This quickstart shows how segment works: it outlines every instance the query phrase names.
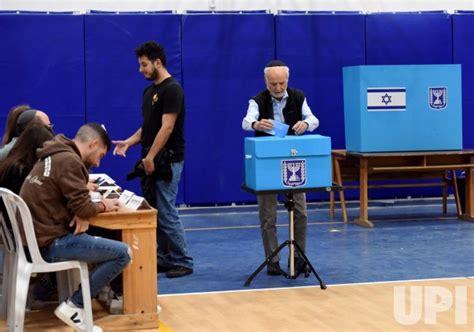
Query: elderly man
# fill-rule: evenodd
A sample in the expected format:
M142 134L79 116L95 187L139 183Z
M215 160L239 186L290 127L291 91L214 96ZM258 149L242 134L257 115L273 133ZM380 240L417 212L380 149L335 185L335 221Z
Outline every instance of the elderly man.
M266 89L250 99L247 113L242 122L242 129L249 131L255 131L256 136L268 136L273 127L273 121L278 121L289 125L288 135L300 135L307 131L312 131L318 127L319 121L312 113L307 103L304 93L299 90L288 87L289 69L287 65L281 61L275 60L266 65L264 69L264 74ZM276 222L278 198L276 194L266 194L264 195L257 195L260 223L265 255L267 257L278 248ZM295 206L295 222L294 226L295 240L304 252L305 248L307 220L306 201L305 193L294 194ZM281 275L279 256L275 256L267 267L267 274L272 275ZM303 258L297 255L294 260L297 273L301 272L305 266Z

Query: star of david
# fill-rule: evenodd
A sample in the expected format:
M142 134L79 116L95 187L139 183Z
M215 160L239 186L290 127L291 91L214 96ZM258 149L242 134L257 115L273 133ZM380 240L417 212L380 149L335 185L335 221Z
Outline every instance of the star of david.
M391 97L393 96L391 96L386 93L386 94L382 96L382 102L385 103L386 106L388 103L391 103Z

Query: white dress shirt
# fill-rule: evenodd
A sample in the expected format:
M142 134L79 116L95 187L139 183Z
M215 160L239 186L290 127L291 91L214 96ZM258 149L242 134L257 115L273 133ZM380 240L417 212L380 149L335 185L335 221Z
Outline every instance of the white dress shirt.
M250 99L248 108L247 113L242 122L242 128L247 131L255 131L252 127L252 123L258 121L259 115L259 108L257 103L252 99ZM272 104L273 110L274 120L285 123L283 112L283 110L287 104L288 96L287 90L281 100L278 100L272 97ZM319 125L319 121L312 113L309 107L305 97L302 107L302 118L308 125L307 131L314 131Z

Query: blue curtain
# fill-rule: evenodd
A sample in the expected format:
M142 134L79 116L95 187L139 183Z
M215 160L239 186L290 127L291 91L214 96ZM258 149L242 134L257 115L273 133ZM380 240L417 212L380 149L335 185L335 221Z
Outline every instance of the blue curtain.
M255 200L254 196L241 192L243 156L243 142L244 134L241 128L241 121L245 115L249 99L260 90L265 88L263 77L263 69L265 64L274 58L274 43L273 16L268 14L193 14L183 16L182 26L183 30L183 76L186 99L187 118L186 123L186 134L185 201L189 204L230 203Z

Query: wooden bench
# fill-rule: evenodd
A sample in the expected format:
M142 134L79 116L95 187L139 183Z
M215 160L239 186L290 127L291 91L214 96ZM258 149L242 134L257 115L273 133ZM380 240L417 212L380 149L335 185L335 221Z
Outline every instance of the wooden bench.
M332 150L333 178L334 183L341 186L343 190L339 193L344 223L348 221L343 189L360 188L360 211L359 218L354 221L363 227L374 227L373 223L368 219L368 188L396 188L441 186L443 194L443 213L447 214L447 203L448 187L453 186L458 217L465 219L473 219L472 212L472 197L471 171L474 166L474 150L417 152L371 153L357 153L344 150ZM456 170L463 170L468 173L466 184L466 211L461 211L461 207L456 178ZM334 217L334 193L330 192L330 199L331 221ZM396 180L396 183L373 183L382 180ZM359 185L343 185L349 181L359 182ZM407 182L407 180L424 180L421 182ZM451 172L451 179L447 176Z

